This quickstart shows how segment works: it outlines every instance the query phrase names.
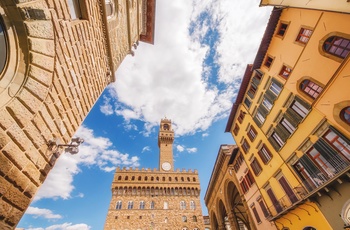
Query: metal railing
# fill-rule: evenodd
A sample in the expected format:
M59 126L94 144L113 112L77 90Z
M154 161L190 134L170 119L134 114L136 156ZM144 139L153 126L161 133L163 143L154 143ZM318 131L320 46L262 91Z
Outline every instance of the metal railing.
M307 191L300 185L292 189L293 193L293 194L286 195L281 198L275 203L269 207L268 206L268 210L270 214L270 218L272 218L274 217L285 210L291 207L300 201L307 195Z

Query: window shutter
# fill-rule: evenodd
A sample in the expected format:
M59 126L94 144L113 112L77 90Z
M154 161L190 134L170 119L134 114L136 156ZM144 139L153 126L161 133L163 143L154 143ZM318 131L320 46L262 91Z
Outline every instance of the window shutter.
M258 107L258 110L262 115L265 119L266 117L269 112L262 104Z
M312 109L311 108L311 105L306 102L297 96L296 95L294 99L300 103L302 105L308 110Z
M279 151L280 147L281 148L272 136L271 135L268 139L271 144L276 151Z
M289 138L290 134L283 126L284 125L278 124L277 125L275 129L275 131L280 138L281 138L285 143L288 138Z
M303 118L291 108L287 108L286 113L285 112L284 116L290 123L294 125L294 127L298 127L297 126L301 121Z
M271 102L272 105L273 103L277 97L272 91L268 90L265 92L265 98L270 102Z
M283 87L283 84L275 79L276 78L272 78L271 81L273 82L281 88Z
M257 126L260 127L261 127L262 124L261 123L258 119L256 115L255 115L253 119Z
M256 77L254 76L252 79L252 85L253 83L256 87L260 84L260 80Z

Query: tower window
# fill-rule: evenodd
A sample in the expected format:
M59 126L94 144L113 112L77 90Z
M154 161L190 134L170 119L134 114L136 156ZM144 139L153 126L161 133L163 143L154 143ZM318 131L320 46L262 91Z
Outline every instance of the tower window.
M122 201L118 201L116 205L116 209L119 210L122 208Z
M133 209L133 201L129 201L128 204L128 209Z
M186 209L186 205L185 201L181 201L180 204L180 210L185 210Z
M187 222L187 217L186 216L182 216L182 220L183 222Z
M168 124L164 124L163 127L164 130L169 130L169 125Z
M190 208L191 210L195 210L196 206L195 207L195 202L194 201L190 201Z

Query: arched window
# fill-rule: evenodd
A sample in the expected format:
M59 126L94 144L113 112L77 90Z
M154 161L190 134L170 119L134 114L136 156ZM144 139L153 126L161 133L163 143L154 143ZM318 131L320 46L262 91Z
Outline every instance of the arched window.
M169 218L165 217L164 223L168 223L168 219Z
M180 210L185 210L186 209L186 205L185 201L181 201L180 204Z
M194 201L190 201L190 208L191 210L195 210L196 206L195 207L195 202Z
M316 99L322 91L323 89L324 88L320 86L314 82L308 79L304 80L300 83L300 89L309 96L314 99Z
M5 67L7 56L7 43L6 30L4 24L3 24L1 16L0 17L0 74L1 74Z
M187 222L187 217L186 216L182 216L182 220L183 222Z
M309 226L304 228L302 229L304 230L316 230L316 228Z
M133 201L129 201L128 204L128 209L133 209Z
M164 209L168 209L168 202L164 202L163 210Z
M132 176L131 180L134 181L135 180L135 176Z
M144 201L140 201L140 209L144 209L145 207L145 202Z
M120 176L119 175L118 180L121 180L123 178Z
M151 201L150 205L150 209L154 209L155 205L155 202L153 201Z
M197 217L195 216L192 217L193 222L197 222Z
M350 51L350 40L342 37L336 36L331 36L324 42L323 46L323 50L328 53L330 54L344 59L348 54Z
M116 209L119 210L122 208L122 201L118 201L116 205Z
M345 122L350 125L350 106L348 106L341 110L340 115L341 119Z

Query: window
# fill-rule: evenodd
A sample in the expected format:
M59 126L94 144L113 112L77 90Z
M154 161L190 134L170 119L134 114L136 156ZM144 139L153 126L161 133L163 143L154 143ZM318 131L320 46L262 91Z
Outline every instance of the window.
M270 111L273 105L267 98L268 97L264 97L262 103L265 108L269 111Z
M243 139L242 146L243 151L246 153L249 151L250 147L250 146L246 140L247 139Z
M283 65L279 74L280 76L284 78L288 78L291 73L292 69L285 65Z
M258 200L259 205L265 217L271 216L270 215L263 200L264 199L259 199L261 200Z
M128 209L133 209L133 201L129 201L128 204Z
M241 110L238 118L239 123L242 123L246 113Z
M287 120L289 119L283 118L280 123L289 133L290 134L291 134L295 131L296 127L294 127L293 123L292 125L290 121Z
M185 201L181 201L180 204L180 210L185 210L186 209L186 205Z
M284 36L286 31L288 27L288 24L286 23L280 23L279 27L277 31L277 36L285 37Z
M307 113L308 114L310 107L310 105L306 103L297 97L295 97L295 99L292 103L290 107L293 111L297 113L297 115L298 115L302 118L306 117ZM288 109L287 111L289 111ZM295 117L294 115L293 117Z
M265 118L260 111L257 111L256 116L256 117L261 124L263 124L265 120Z
M116 205L116 209L118 210L122 209L122 201L118 201Z
M1 74L5 67L7 56L7 42L6 29L3 23L1 16L0 17L0 74Z
M313 31L309 29L303 28L301 28L298 35L296 39L296 41L301 43L306 44L309 40L311 36Z
M154 209L155 203L154 201L151 201L150 205L150 209Z
M276 197L271 188L268 188L266 191L270 199L271 200L276 211L278 213L282 212L283 210L282 206L281 206Z
M245 98L244 103L249 110L251 103L251 101L247 98Z
M114 14L115 10L114 6L115 8L113 0L105 0L106 12L106 14L107 18L111 18Z
M193 222L197 222L197 217L195 216L193 216L192 219Z
M259 155L262 161L265 165L271 160L272 156L271 152L269 150L265 145L264 143L263 145L259 151L258 152Z
M270 68L274 59L270 56L267 56L265 60L264 65L268 68Z
M259 163L256 158L254 158L250 165L255 175L256 176L257 176L261 173L262 169Z
M279 182L281 186L285 192L291 202L294 203L298 201L298 199L290 186L286 179L282 176L282 177L278 179Z
M334 130L329 130L323 136L328 143L340 153L348 160L350 161L350 144L346 142L345 138L343 138L336 133L336 132L340 132L338 131Z
M168 209L168 202L164 202L163 209Z
M300 89L306 93L309 96L314 99L316 99L319 95L322 92L323 88L314 82L310 80L303 80L300 85Z
M251 126L249 129L247 134L250 140L253 141L255 140L253 139L255 139L257 135L257 131Z
M341 110L340 115L341 119L345 122L350 125L350 106L347 107Z
M251 208L252 210L257 223L259 223L257 224L261 223L261 220L257 211L254 204L251 206Z
M256 86L253 84L252 83L247 93L250 98L253 99L257 90L257 86Z
M249 188L249 187L246 181L243 179L240 183L241 188L244 194L247 192L248 192Z
M285 142L284 141L280 136L281 135L279 135L275 132L273 132L271 136L273 140L277 143L279 147L282 147L283 146Z
M140 209L144 209L145 207L145 202L144 201L140 201Z
M239 131L239 127L236 123L235 126L234 130L233 128L233 132L236 136L237 135Z
M269 88L269 90L275 94L275 95L279 95L282 89L282 85L276 81L272 80L271 84Z
M335 36L331 36L324 42L323 47L324 51L332 55L339 57L343 59L347 56L350 50L350 40L342 37Z
M72 19L87 19L87 12L84 0L68 0L68 5L70 13Z
M182 220L183 222L187 222L187 217L186 216L182 216Z
M194 201L190 201L190 208L191 210L195 210L196 208L195 202Z
M237 173L240 167L244 160L243 161L243 157L239 152L236 162L234 164L234 169L236 173Z

